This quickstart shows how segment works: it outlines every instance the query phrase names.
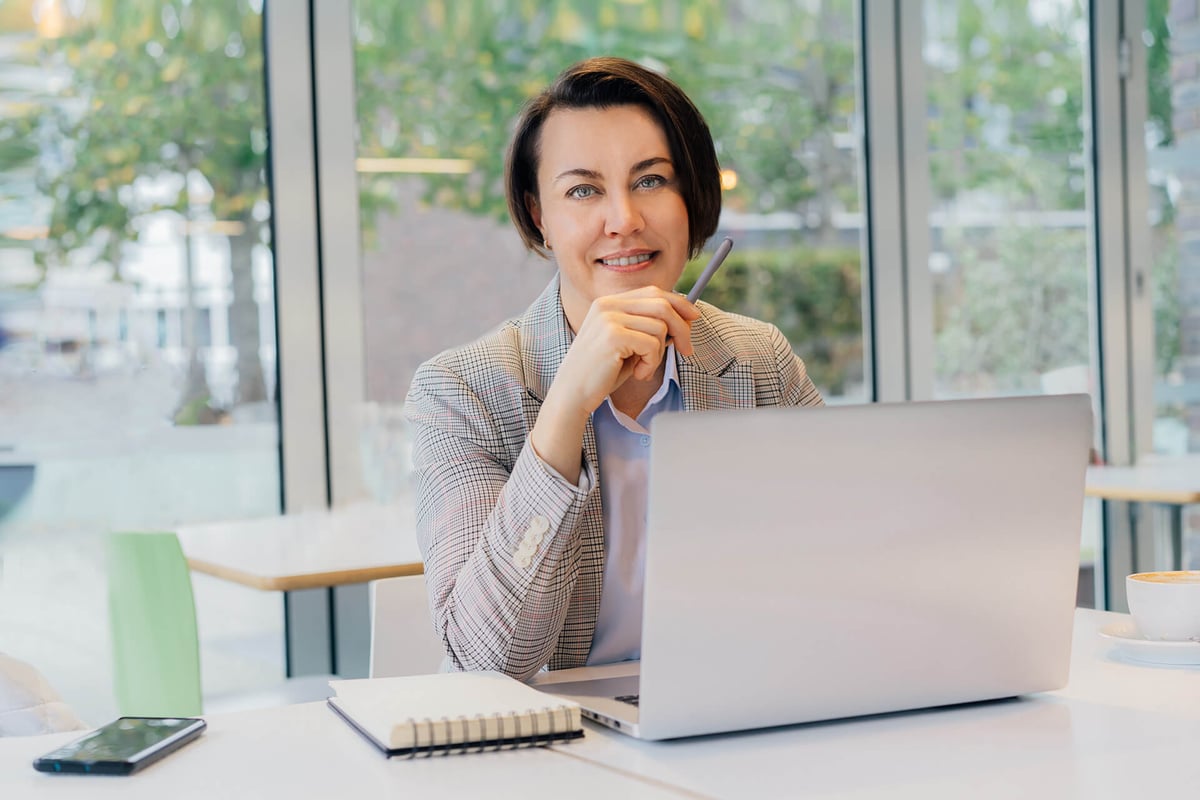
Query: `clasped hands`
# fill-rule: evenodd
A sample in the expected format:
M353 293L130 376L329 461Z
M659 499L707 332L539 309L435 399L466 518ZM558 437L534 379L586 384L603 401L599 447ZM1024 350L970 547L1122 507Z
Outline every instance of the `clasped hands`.
M645 381L654 377L663 361L668 338L673 341L678 352L686 357L694 352L690 337L691 325L701 313L685 296L654 286L647 287L595 298L549 390L530 438L537 454L565 477L570 477L579 466L583 432L590 414L630 379Z
M673 340L677 350L685 356L693 353L690 335L692 322L700 316L699 310L682 295L653 286L596 298L593 302L555 378L551 393L574 408L577 413L589 414L630 378L641 381L652 379L661 365L668 339Z

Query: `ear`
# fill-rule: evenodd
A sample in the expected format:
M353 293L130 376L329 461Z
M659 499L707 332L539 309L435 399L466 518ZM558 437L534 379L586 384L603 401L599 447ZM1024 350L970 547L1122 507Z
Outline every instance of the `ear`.
M524 197L526 208L530 215L534 224L542 234L545 240L545 230L542 224L542 215L539 201L535 195L530 192L526 192Z

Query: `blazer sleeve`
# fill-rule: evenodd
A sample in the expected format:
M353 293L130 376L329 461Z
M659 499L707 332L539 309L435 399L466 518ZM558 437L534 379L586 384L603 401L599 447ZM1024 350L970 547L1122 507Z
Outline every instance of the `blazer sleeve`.
M429 362L417 371L405 406L413 435L413 462L417 500L417 533L424 560L434 624L455 667L464 670L499 670L524 681L548 663L561 633L578 574L582 542L578 524L590 492L598 485L593 475L583 474L580 486L574 486L543 463L528 443L523 424L514 421L521 409L489 407L463 378L443 363ZM510 471L504 454L521 447ZM497 421L497 415L509 421L507 426Z
M772 324L770 330L771 343L776 355L779 370L782 405L789 406L824 406L824 401L819 391L808 375L805 364L794 352L789 342L781 331Z

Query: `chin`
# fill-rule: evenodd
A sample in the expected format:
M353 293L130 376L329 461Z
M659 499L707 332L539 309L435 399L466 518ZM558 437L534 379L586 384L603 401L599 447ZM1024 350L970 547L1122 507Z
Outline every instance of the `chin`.
M609 295L638 289L650 286L655 286L670 291L673 286L669 287L665 285L665 281L658 279L654 276L644 273L614 275L605 280L597 282L595 286L597 296Z

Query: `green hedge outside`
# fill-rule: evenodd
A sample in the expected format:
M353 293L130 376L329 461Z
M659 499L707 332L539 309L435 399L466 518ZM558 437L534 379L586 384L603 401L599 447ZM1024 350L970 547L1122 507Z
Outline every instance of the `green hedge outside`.
M824 395L840 395L863 382L862 286L861 259L858 249L846 248L815 249L802 247L757 250L735 249L705 291L702 299L725 310L767 321L779 327L807 366L812 379ZM683 292L691 288L708 258L702 258L689 263L678 285Z

